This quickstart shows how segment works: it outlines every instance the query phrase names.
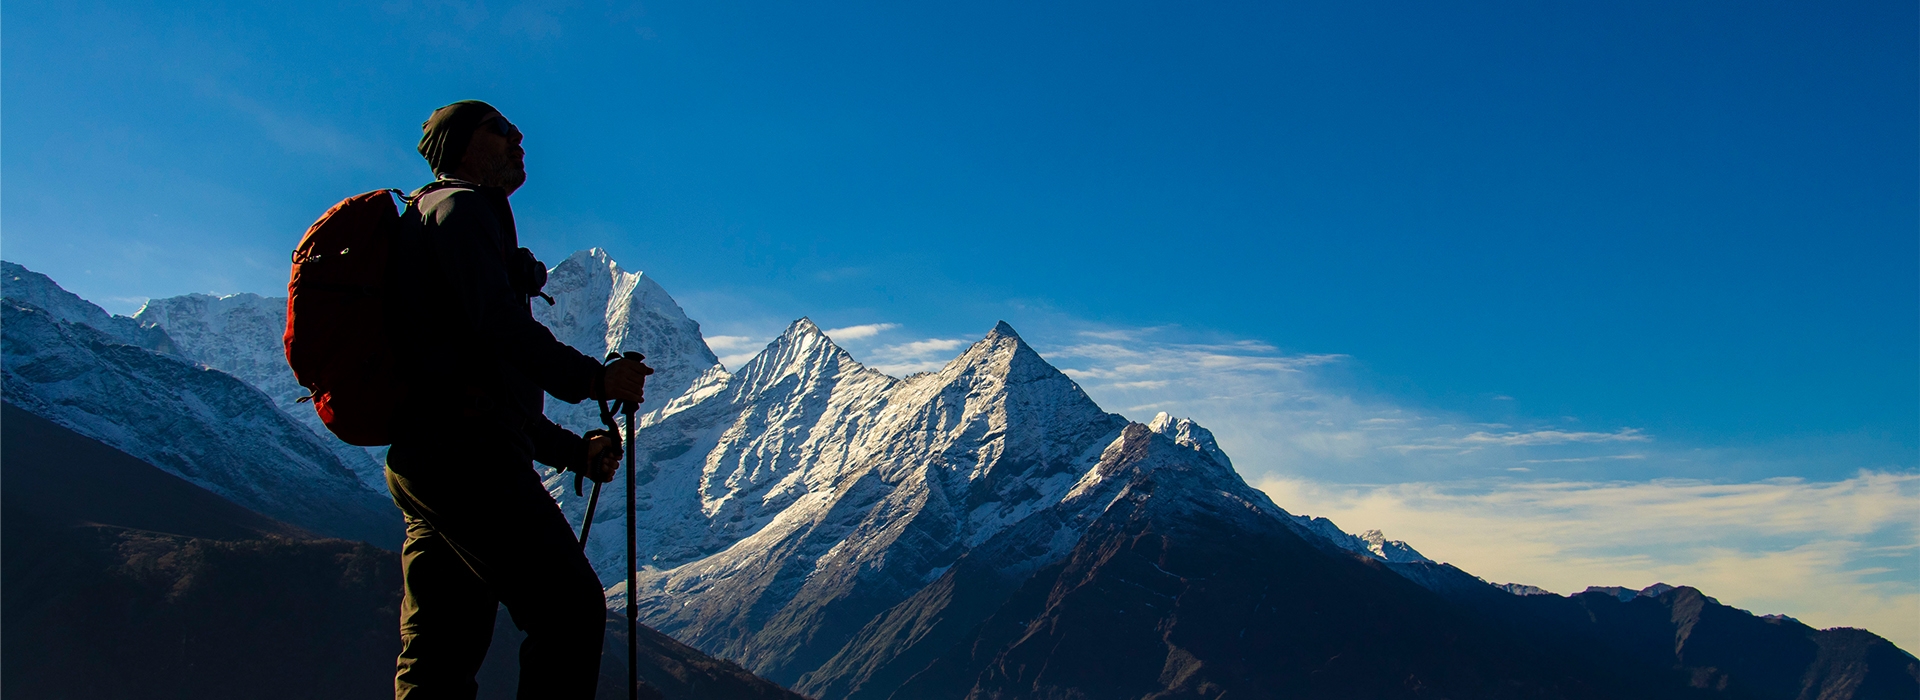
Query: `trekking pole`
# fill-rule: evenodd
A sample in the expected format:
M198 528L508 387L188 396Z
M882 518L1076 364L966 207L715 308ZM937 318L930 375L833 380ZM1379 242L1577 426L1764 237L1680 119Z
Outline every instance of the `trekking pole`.
M602 482L595 481L592 491L579 538L580 546L584 550L587 545L589 532L593 522L602 485ZM619 429L613 419L613 411L605 399L599 399L599 404L601 420L610 435L618 436ZM583 476L576 472L575 477L575 484L576 496L581 495Z
M637 609L635 603L635 588L637 583L636 560L635 481L634 473L636 458L635 431L635 419L639 401L623 403L623 413L626 424L626 447L627 557L626 613L628 625L627 647L629 700L637 700L639 680L637 676L637 647L635 635L637 626ZM636 352L627 352L622 356L636 362L644 361L644 356Z
M597 508L597 503L603 483L596 481L593 486L592 493L582 526L579 542L583 551L587 545L588 538ZM623 404L617 401L613 404L614 408L610 408L607 399L598 399L601 421L609 434L617 438L619 434L619 427L613 420L614 411ZM576 471L575 478L575 486L576 496L581 495L583 476ZM614 353L609 353L607 360L608 364L620 356Z

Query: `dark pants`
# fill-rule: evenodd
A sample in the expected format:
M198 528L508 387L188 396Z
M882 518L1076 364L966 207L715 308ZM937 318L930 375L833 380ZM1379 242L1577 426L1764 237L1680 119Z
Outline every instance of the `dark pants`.
M528 634L520 649L519 698L593 698L596 687L606 615L602 584L579 548L571 527L542 485L527 456L507 444L483 438L475 440L440 440L434 445L397 443L389 453L386 477L393 498L409 525L401 556L405 589L401 612L402 650L397 662L395 697L402 700L473 699L478 691L474 678L489 647L497 606L504 602L516 626Z

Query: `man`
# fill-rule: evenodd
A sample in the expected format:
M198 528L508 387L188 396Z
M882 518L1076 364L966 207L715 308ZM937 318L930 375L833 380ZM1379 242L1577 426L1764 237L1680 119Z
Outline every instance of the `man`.
M419 150L439 179L416 192L392 251L395 285L389 316L407 396L397 418L386 473L389 488L408 525L401 563L405 588L394 694L401 699L473 698L499 603L528 636L520 648L519 698L591 698L597 683L605 616L603 589L566 520L532 468L534 460L606 483L618 469L619 450L605 430L578 437L543 417L543 393L573 403L587 398L641 401L647 367L624 359L604 365L559 342L531 316L529 300L544 282L545 269L519 246L508 198L526 179L520 131L499 112L481 101L461 101L436 110L424 125Z

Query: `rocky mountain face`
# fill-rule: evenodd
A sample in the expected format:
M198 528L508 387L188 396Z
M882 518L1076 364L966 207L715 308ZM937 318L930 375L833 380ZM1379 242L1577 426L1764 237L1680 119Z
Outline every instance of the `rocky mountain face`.
M401 533L399 514L385 495L371 490L322 438L278 409L270 398L249 383L170 354L124 342L130 333L136 339L167 338L163 331L149 327L139 333L128 332L132 319L110 316L53 285L51 281L10 264L0 297L0 388L10 402L51 421L112 446L245 507L323 534L397 547ZM40 299L65 310L57 314L21 300Z
M648 464L640 476L647 494L639 510L642 550L651 553L634 596L644 622L694 645L737 660L777 681L790 682L832 656L864 622L936 578L959 556L1064 497L1126 421L1103 411L1002 324L941 371L898 381L862 366L803 318L735 374L715 370L643 424L639 439ZM588 545L602 569L619 566L614 538ZM607 513L608 530L620 531L621 512Z
M1863 630L1812 631L1687 599L1686 589L1559 596L1520 585L1494 586L1375 531L1351 535L1325 519L1289 513L1243 482L1205 427L1164 413L1141 425L1102 410L1002 322L939 371L897 379L864 367L805 318L795 322L756 357L733 371L719 365L694 324L652 280L590 250L574 254L549 273L553 307L534 301L535 312L563 340L597 358L610 349L642 351L659 370L639 420L636 522L642 559L632 600L643 622L673 638L818 698L1198 697L1830 698L1913 697L1920 685L1913 657ZM586 547L617 608L625 604L624 520L614 483ZM564 475L548 474L547 486L576 524L587 507ZM595 407L552 403L550 414L575 431L599 426ZM244 332L244 323L207 337Z
M41 309L58 321L92 327L120 343L162 352L172 352L172 341L163 330L141 324L130 318L112 315L99 307L60 287L48 277L11 262L0 261L0 289L6 298Z
M12 405L10 393L0 423L5 429L0 451L0 614L7 622L0 630L0 693L9 698L320 698L376 696L390 691L393 659L398 650L398 557L367 544L327 539L255 512L125 453Z
M1174 446L1154 431L1131 429L1107 451L1098 468L1120 487L1094 516L1072 550L1014 585L990 604L961 611L940 609L938 596L916 599L913 616L964 632L935 640L925 654L896 673L846 688L845 698L1108 697L1236 697L1369 698L1402 697L1554 698L1685 697L1679 688L1627 680L1583 662L1531 652L1521 641L1386 569L1375 559L1354 555L1306 531L1207 459ZM957 592L984 585L977 575L941 587Z
M309 392L298 384L285 358L281 337L286 325L287 298L243 293L220 297L204 294L191 294L150 300L130 318L144 327L164 332L171 342L170 354L236 377L266 394L282 412L313 432L363 484L376 493L384 493L384 448L361 448L333 438L310 404L300 402Z
M718 359L708 347L698 327L655 280L641 272L626 272L600 248L576 252L550 270L545 291L555 300L552 306L538 299L531 302L533 314L563 342L598 360L613 352L640 352L655 372L647 381L648 402L644 407L651 410L682 394L709 370L719 365ZM601 427L597 406L591 400L572 405L548 397L547 415L557 423L579 432Z

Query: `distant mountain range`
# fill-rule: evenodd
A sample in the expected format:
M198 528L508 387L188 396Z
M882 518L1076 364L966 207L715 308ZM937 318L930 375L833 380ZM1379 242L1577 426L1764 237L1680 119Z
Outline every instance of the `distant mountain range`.
M739 369L722 367L693 323L659 285L592 250L573 254L549 273L554 306L534 301L535 313L564 341L597 358L610 351L640 350L657 369L639 427L641 568L634 600L643 622L673 638L821 700L845 698L1418 697L1611 698L1912 698L1920 694L1920 662L1865 630L1814 630L1789 619L1753 617L1684 586L1557 596L1521 585L1494 586L1374 531L1352 536L1326 520L1288 513L1242 479L1204 426L1163 414L1144 425L1104 411L1003 322L940 370L896 379L861 365L809 320L801 318ZM284 298L191 296L154 300L131 319L109 316L34 273L6 265L5 390L8 400L251 508L327 535L380 526L377 515L363 517L379 455L341 445L316 427L278 353ZM605 582L625 581L622 509L602 507L588 553ZM599 426L593 407L550 402L549 414L575 431ZM562 475L547 473L549 489L576 524L585 507ZM624 605L624 583L615 584L609 602ZM97 386L113 400L85 399Z
M352 464L343 461L331 435L322 436L278 406L257 385L193 361L161 327L112 316L55 285L50 279L11 263L0 263L0 394L19 407L120 450L252 510L328 536L367 541L382 547L398 548L402 531L399 513L385 494L373 490ZM200 346L239 347L254 339L194 338Z

